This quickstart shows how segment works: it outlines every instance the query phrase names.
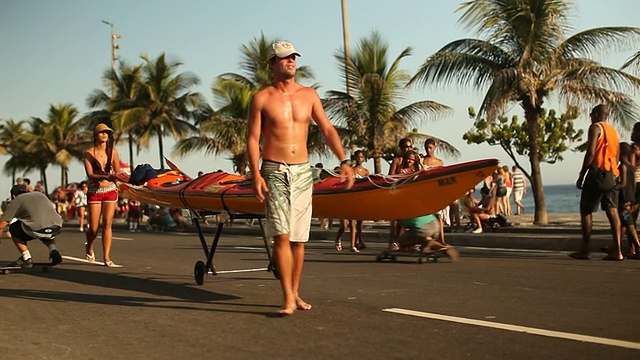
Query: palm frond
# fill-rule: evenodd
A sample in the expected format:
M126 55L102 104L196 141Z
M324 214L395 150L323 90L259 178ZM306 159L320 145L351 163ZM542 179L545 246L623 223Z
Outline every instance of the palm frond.
M618 51L627 49L634 44L640 39L640 28L632 27L601 27L586 30L578 33L568 38L558 46L556 52L556 58L568 59L569 58L592 58L598 55L611 53L613 51Z
M640 51L636 52L636 53L626 60L621 69L629 69L636 72L640 77Z

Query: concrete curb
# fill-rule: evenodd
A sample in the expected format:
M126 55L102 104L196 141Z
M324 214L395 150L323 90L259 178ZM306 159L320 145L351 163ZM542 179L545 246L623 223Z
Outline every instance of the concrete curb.
M447 242L455 246L531 250L558 251L576 251L580 246L582 240L579 227L514 227L499 228L494 232L485 232L481 234L461 233L446 233L445 238ZM387 244L389 236L388 226L371 226L363 230L363 240L367 242ZM226 225L222 235L249 236L261 237L262 235L258 225L251 226L244 224L235 224L231 226ZM597 252L602 246L611 244L610 229L595 228L591 243L592 251ZM331 230L322 230L317 226L312 226L310 241L319 241L324 240L335 241L338 230L336 226ZM203 233L209 240L214 236L217 226L213 224L209 226L202 226ZM112 228L122 231L127 231L127 224L121 219L116 219ZM64 228L77 229L79 224L76 219L64 223ZM197 237L195 226L188 226L185 232L190 233ZM346 232L343 236L343 242L349 241L350 233ZM627 241L623 239L623 245Z

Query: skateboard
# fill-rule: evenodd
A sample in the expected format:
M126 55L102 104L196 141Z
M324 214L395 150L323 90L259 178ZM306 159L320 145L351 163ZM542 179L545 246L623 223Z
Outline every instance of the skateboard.
M12 266L7 264L1 265L0 266L0 273L4 275L7 275L14 271L27 270L31 270L39 267L42 272L45 273L49 273L51 267L52 267L51 263L33 263L33 266L30 268L25 268L18 266Z
M396 250L385 250L376 256L376 261L380 262L384 260L389 260L392 262L396 262L398 257L406 257L417 258L416 262L419 264L426 263L435 263L439 261L439 255L435 253L424 253L420 251Z

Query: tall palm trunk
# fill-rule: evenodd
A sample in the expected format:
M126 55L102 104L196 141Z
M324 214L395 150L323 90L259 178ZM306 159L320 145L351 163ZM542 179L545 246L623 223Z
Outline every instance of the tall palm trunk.
M163 170L165 169L165 164L163 150L163 148L162 129L158 130L158 143L159 147L160 163L160 169Z
M134 167L133 158L133 141L131 132L129 132L128 135L129 154L129 161L130 171L133 171Z
M374 173L376 174L380 174L382 173L381 164L381 156L375 156L374 159Z
M529 158L531 166L531 183L535 207L534 220L534 224L548 224L548 219L543 184L540 167L539 150L537 139L540 128L540 111L541 107L530 104L523 105L528 126L529 148Z
M45 168L41 168L40 171L40 177L43 184L43 186L45 190L45 193L48 197L49 192L48 187L48 185Z

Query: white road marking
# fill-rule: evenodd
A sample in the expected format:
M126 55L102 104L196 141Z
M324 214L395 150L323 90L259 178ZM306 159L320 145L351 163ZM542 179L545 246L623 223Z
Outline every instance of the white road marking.
M521 249L499 248L481 247L475 246L456 246L457 249L466 249L466 248L474 250L483 250L503 252L512 252L533 253L557 253L558 251L549 250L527 249Z
M238 273L248 272L267 271L267 268L254 268L252 269L244 269L232 270L228 270L216 271L217 274Z
M578 334L561 332L535 328L500 323L471 319L424 312L398 308L388 308L381 311L400 314L458 323L492 328L510 331L564 339L613 346L626 348L640 350L640 343L613 339L590 336Z
M264 247L260 248L252 247L236 246L235 249L244 250L264 250Z
M62 258L67 260L80 262L87 263L92 265L96 265L105 266L105 263L97 260L92 262L82 258L80 258L69 256L63 255ZM112 267L120 268L123 265L114 264Z
M127 238L119 237L112 236L112 240L128 241L132 241L135 239L131 238ZM101 239L102 237L103 236L99 235L95 238L97 239Z

